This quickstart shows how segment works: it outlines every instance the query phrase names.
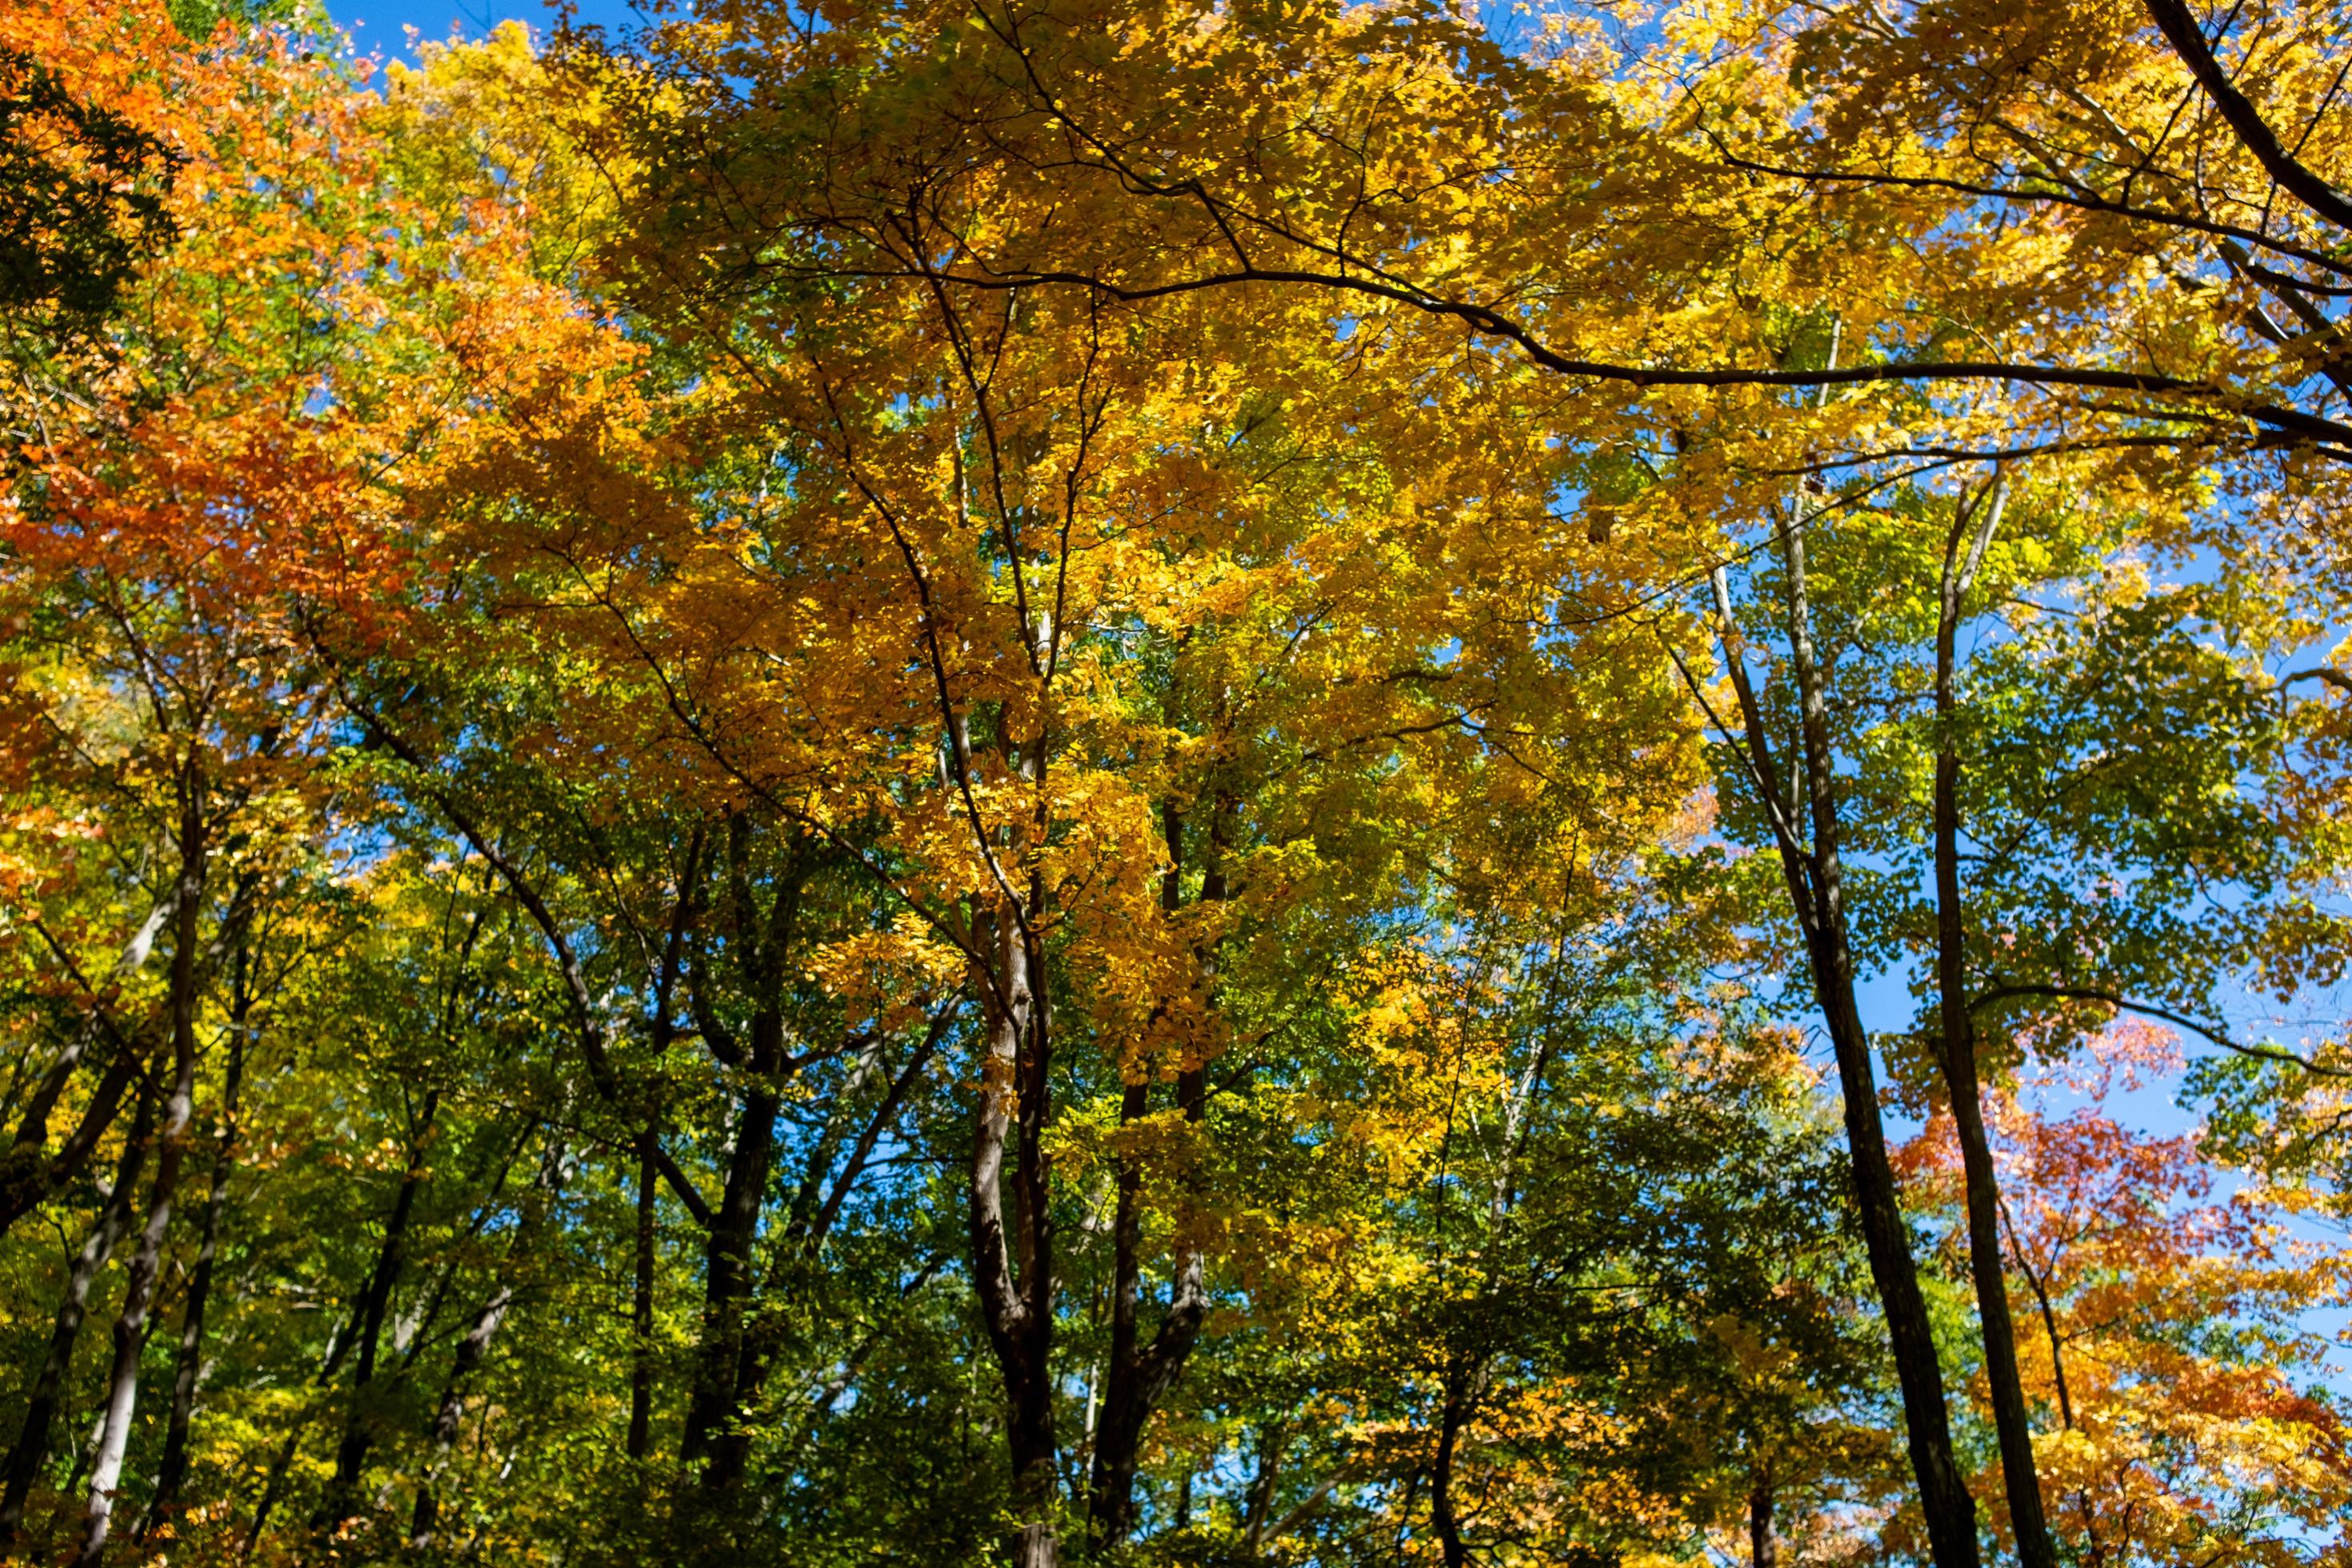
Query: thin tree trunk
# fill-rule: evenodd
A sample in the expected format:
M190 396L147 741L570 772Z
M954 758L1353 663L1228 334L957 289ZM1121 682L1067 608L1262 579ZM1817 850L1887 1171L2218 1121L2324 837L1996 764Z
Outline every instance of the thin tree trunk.
M286 1482L302 1435L303 1419L298 1418L273 1460L255 1506L254 1514L237 1558L240 1563L249 1562L257 1552L274 1510L283 1496ZM313 1384L321 1390L331 1385L354 1344L359 1317L357 1301L351 1314L338 1326Z
M1244 1500L1244 1536L1246 1552L1254 1556L1260 1551L1272 1519L1272 1510L1282 1463L1287 1446L1289 1434L1278 1424L1259 1429L1259 1461ZM1404 1511L1410 1513L1413 1488L1409 1485Z
M0 1236L59 1189L78 1173L118 1116L121 1101L142 1061L133 1036L127 1036L95 996L81 1028L47 1068L29 1099L7 1153L0 1158ZM46 1152L49 1120L61 1095L93 1044L102 1038L113 1047L108 1064L67 1142L54 1157ZM113 973L120 979L145 966L156 937L172 919L179 890L175 884L173 893L158 902L118 955Z
M632 1458L644 1459L649 1453L654 1370L654 1295L658 1216L656 1152L659 1146L660 1117L650 1117L636 1147L639 1155L632 1302L631 1415L625 1450ZM706 826L698 825L689 833L660 964L654 977L650 1038L656 1058L667 1050L677 1036L675 997L688 952L690 932L701 910Z
M96 1001L83 1035L54 1062L29 1102L8 1152L0 1156L0 1237L5 1236L16 1222L57 1194L79 1173L118 1118L125 1094L148 1064L144 1023L128 1032ZM113 1048L73 1128L53 1156L44 1153L48 1120L58 1096L92 1040L102 1037ZM160 903L119 955L112 972L117 978L131 976L146 964L154 937L178 908L179 888ZM198 960L188 984L191 991L200 990L226 937L217 935ZM242 879L230 905L233 924L253 883ZM70 960L37 921L34 926L70 966Z
M518 1289L516 1278L536 1249L539 1230L562 1183L567 1152L561 1143L551 1140L523 1208L501 1276L459 1342L429 1431L434 1452L418 1491L410 1531L410 1550L421 1552L430 1547L438 1528L440 1483L460 1431L468 1388L515 1300ZM643 1172L650 1184L650 1169Z
M751 1082L744 1094L724 1194L706 1248L706 1299L695 1385L689 1403L684 1448L687 1459L707 1458L701 1482L709 1489L726 1489L740 1482L748 1464L749 1439L742 1428L739 1400L745 1359L746 1320L754 1278L752 1253L772 1164L775 1123L782 1101L774 1085L781 1057L782 1019L772 1011L755 1016L751 1031Z
M2056 1555L2045 1517L2021 1376L2002 1255L1998 1181L1983 1119L1975 1035L1969 1005L1965 942L1965 914L1958 868L1959 780L1955 691L1956 638L1961 605L2001 513L1998 474L1987 489L1958 507L1948 538L1941 577L1936 656L1933 855L1937 911L1937 979L1944 1073L1962 1157L1971 1268L2012 1531L2022 1568L2056 1568ZM1969 539L1972 510L1980 514L1980 525Z
M1798 813L1776 785L1763 719L1735 643L1727 587L1719 571L1713 579L1725 630L1727 665L1741 705L1752 772L1771 817L1791 902L1805 940L1811 979L1838 1067L1854 1194L1867 1256L1893 1350L1906 1420L1906 1441L1936 1568L1975 1568L1979 1560L1975 1508L1954 1457L1943 1376L1887 1152L1869 1038L1860 1018L1843 894L1834 770L1822 672L1811 644L1804 540L1800 527L1782 528L1791 661L1800 696L1800 742L1810 845L1798 839Z
M781 1225L766 1285L748 1284L747 1291L790 1289L793 1272L814 1262L882 1137L895 1122L914 1085L939 1049L959 1008L952 997L935 1011L929 1028L900 1070L890 1079L883 1097L836 1165L839 1135L850 1104L879 1054L878 1043L835 1092L837 1104L824 1132L818 1136ZM747 1413L758 1408L784 1333L782 1322L773 1315L744 1323L734 1385L735 1409ZM737 1481L750 1452L747 1436L735 1461ZM782 1449L787 1455L798 1451L797 1440ZM917 1278L929 1278L928 1266Z
M430 1429L434 1455L425 1480L419 1489L412 1520L409 1546L419 1552L430 1547L437 1529L439 1514L439 1485L450 1453L457 1441L466 1403L466 1390L512 1303L515 1295L511 1285L501 1283L482 1307L459 1344Z
M1119 1161L1113 1235L1112 1340L1100 1417L1094 1433L1089 1501L1089 1533L1098 1549L1118 1545L1131 1535L1139 1520L1134 1488L1143 1433L1151 1415L1180 1376L1199 1335L1208 1305L1203 1260L1189 1244L1177 1246L1171 1302L1150 1342L1141 1341L1139 1319L1140 1279L1140 1172L1131 1158ZM1162 829L1170 861L1160 889L1163 911L1172 917L1181 904L1182 822L1171 802L1162 807ZM1188 1124L1197 1126L1205 1111L1206 1068L1196 1065L1179 1072L1177 1102ZM1121 1105L1122 1126L1141 1119L1149 1110L1149 1079L1127 1085ZM1207 861L1202 902L1223 899L1222 858L1213 844Z
M656 1173L651 1161L641 1153L638 1174L632 1319L633 1358L630 1419L626 1447L629 1458L643 1459L649 1453L654 1363L654 1282L656 1233Z
M1133 1477L1144 1415L1135 1384L1142 1356L1139 1325L1140 1268L1140 1177L1135 1159L1124 1156L1117 1161L1111 1291L1111 1336L1108 1375L1098 1411L1091 1378L1087 1413L1091 1463L1088 1532L1098 1550L1124 1542L1134 1528ZM1124 1085L1120 1111L1122 1129L1140 1120L1149 1112L1149 1077Z
M74 1463L69 1471L66 1483L60 1489L60 1496L75 1495L79 1489L98 1453L105 1430L106 1412L102 1406L85 1440L76 1450Z
M724 1492L738 1485L748 1469L751 1439L746 1423L753 1353L746 1336L756 1279L752 1256L772 1167L775 1130L784 1080L795 1065L784 1051L785 1021L774 1000L783 982L783 961L794 936L806 865L804 843L795 842L786 862L784 879L764 921L760 918L751 891L751 825L739 814L728 822L730 941L743 990L756 1001L747 1042L734 1042L698 998L698 1012L708 1046L744 1075L743 1097L721 1202L709 1225L705 1255L705 1306L681 1451L687 1461L704 1460L699 1484L708 1491Z
M2063 1367L2063 1343L2044 1280L2027 1258L2011 1224L2011 1237L2018 1265L2034 1293L2053 1358L2053 1381L2063 1427L2071 1432L2075 1424L2069 1387Z
M70 1134L54 1156L45 1155L41 1142L20 1142L12 1149L0 1173L0 1237L5 1237L15 1223L52 1197L82 1168L118 1118L123 1100L141 1068L141 1050L131 1039L118 1039L112 1056Z
M427 1148L438 1113L439 1091L428 1089L405 1170L387 1222L385 1238L358 1306L357 1357L352 1394L338 1450L336 1469L311 1523L315 1530L330 1530L349 1516L375 1432L370 1400L384 1316L405 1260L408 1231L417 1196L425 1182Z
M1445 1568L1465 1568L1471 1560L1461 1532L1460 1521L1454 1506L1453 1483L1461 1432L1466 1425L1476 1389L1472 1372L1454 1357L1447 1365L1436 1452L1430 1473L1432 1528L1438 1537Z
M202 1364L205 1318L215 1264L226 1185L235 1160L237 1117L250 1013L247 950L241 942L234 957L227 1060L223 1087L220 1141L214 1160L198 1255L187 1289L170 1415L155 1489L141 1534L167 1521L176 1508L184 1481L194 1401Z
M94 1568L105 1553L137 1396L140 1363L193 1114L195 1068L196 951L206 868L201 777L192 765L181 776L180 869L170 1002L173 1073L161 1127L156 1167L145 1226L126 1276L124 1302L114 1327L114 1351L101 1437L92 1468L80 1563Z
M1124 1542L1138 1523L1134 1487L1143 1434L1150 1417L1180 1377L1205 1320L1208 1302L1202 1258L1188 1245L1178 1247L1171 1299L1150 1342L1139 1343L1139 1184L1131 1172L1122 1170L1115 1226L1112 1349L1094 1448L1090 1494L1091 1533L1099 1546ZM1205 1072L1195 1068L1179 1076L1178 1100L1188 1121L1198 1122L1205 1098ZM1146 1085L1130 1086L1122 1106L1123 1121L1132 1121L1142 1114Z
M26 1414L6 1461L5 1494L0 1494L0 1546L15 1542L19 1533L30 1491L47 1457L48 1438L69 1373L74 1351L86 1319L89 1290L129 1225L133 1199L152 1130L152 1098L141 1095L112 1184L74 1262L55 1314L52 1335L34 1383Z

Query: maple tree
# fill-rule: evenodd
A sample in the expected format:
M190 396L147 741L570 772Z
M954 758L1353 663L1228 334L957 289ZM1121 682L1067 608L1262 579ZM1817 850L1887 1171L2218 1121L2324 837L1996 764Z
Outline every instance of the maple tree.
M2098 1108L2107 1090L2179 1060L2169 1032L2141 1025L2117 1027L2094 1045L2083 1070L2041 1074L1991 1105L2004 1156L2003 1244L2016 1274L2022 1356L2035 1400L2058 1418L2043 1461L2053 1517L2089 1561L2114 1562L2188 1550L2225 1561L2271 1561L2297 1534L2328 1550L2325 1531L2340 1527L2347 1467L2336 1414L2290 1381L2323 1353L2299 1321L2302 1308L2337 1294L2335 1263L2295 1241L2285 1225L2294 1211L2258 1187L2224 1195L2194 1151L2196 1133L2160 1139L2131 1132ZM1906 1152L1934 1184L1949 1183L1948 1127L1938 1121ZM2062 1112L2048 1102L2088 1092L2091 1104Z
M37 0L0 16L0 1105L15 1131L0 1172L0 1530L26 1559L1120 1563L2283 1563L2337 1554L2347 1475L2325 1314L2340 1306L2344 1045L2342 561L2348 138L2336 13L2131 5L1533 9L721 0L617 35L509 23L376 68L303 9Z
M2108 472L2146 484L2148 458L2253 458L2283 446L2318 478L2292 487L2296 503L2332 486L2334 367L2214 280L2258 281L2326 341L2326 225L2341 220L2344 198L2283 142L2177 6L2091 15L2085 32L2134 38L2137 59L2074 44L2025 48L2030 67L1970 69L1970 46L2015 58L2002 16L1921 65L1896 22L1710 15L1650 49L1571 20L1529 60L1446 13L1310 11L1247 20L1124 11L891 12L876 34L852 11L723 9L668 52L676 78L710 103L675 170L715 176L692 210L730 237L719 277L813 276L844 267L988 292L1139 302L1231 289L1326 291L1349 328L1439 336L1433 353L1458 365L1489 353L1601 387L1708 389L1707 400L1656 395L1607 418L1580 407L1577 437L1599 445L1703 447L1713 479L1743 488L1911 456L2125 453L2144 460ZM1977 1554L1876 1115L1868 1046L1853 1005L1822 696L1803 704L1811 841L1790 868L1842 1068L1864 1215L1906 1388L1916 1461L1940 1558ZM2081 80L2170 63L2189 79L2137 140ZM2308 42L2264 55L2257 89L2315 107L2301 141L2327 150L2333 95ZM2091 364L1947 352L2048 326L2064 310ZM2199 139L2207 122L2234 139L2239 175L2170 173L2172 133ZM1936 238L1915 265L1844 263L1848 235L1904 226ZM2257 228L2204 218L2226 191L2265 189L2248 166L2300 205ZM1783 519L1799 682L1816 685L1797 520ZM2195 377L2167 363L2104 363L2103 332L2125 346L2210 342ZM1943 403L1886 394L1790 406L1773 387L1946 387ZM2020 1510L2036 1492L2021 1411L2004 1396L2001 1426ZM2186 307L2120 297L2165 245ZM1963 1072L1958 925L1946 936L1949 1062ZM1829 353L1805 364L1788 311L1835 312ZM2062 239L2070 267L2055 289L2003 282ZM898 41L919 26L963 68L935 71ZM2320 273L2240 268L2248 241ZM1947 629L1965 584L1956 525L1945 571ZM2099 183L2117 146L2139 158L2118 196ZM1213 83L1281 80L1284 110ZM1752 144L1823 79L1790 136ZM1729 39L1753 50L1715 72L1706 56ZM1764 363L1696 365L1747 344ZM2042 110L2052 97L2088 105L2074 121ZM1984 153L1985 126L2029 168ZM1975 384L2056 395L1967 396ZM1998 1273L1980 1203L1981 1267ZM1633 310L1585 310L1603 289ZM2089 227L2084 211L2137 224ZM2029 1524L2028 1556L2051 1555ZM1937 264L1965 246L1966 269Z

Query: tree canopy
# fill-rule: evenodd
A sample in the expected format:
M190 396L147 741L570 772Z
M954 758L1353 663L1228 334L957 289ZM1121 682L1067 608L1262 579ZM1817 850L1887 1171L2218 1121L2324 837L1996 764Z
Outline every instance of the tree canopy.
M2297 1568L2352 1563L2351 1248L2352 668L2352 14L2328 3L1560 1L1478 11L1443 0L701 0L608 33L559 12L364 58L314 8L192 0L15 0L0 39L0 1556L25 1563L1198 1565Z

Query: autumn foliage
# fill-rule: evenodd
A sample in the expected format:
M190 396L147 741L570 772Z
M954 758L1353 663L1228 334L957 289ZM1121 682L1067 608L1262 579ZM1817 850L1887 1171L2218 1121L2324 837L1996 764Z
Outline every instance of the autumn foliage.
M0 1550L23 1562L1344 1564L2290 1566L2352 1553L2344 1347L2347 795L2346 476L2352 473L2352 128L2339 10L2262 4L1533 5L718 0L608 34L557 15L364 59L310 10L22 0L0 17Z

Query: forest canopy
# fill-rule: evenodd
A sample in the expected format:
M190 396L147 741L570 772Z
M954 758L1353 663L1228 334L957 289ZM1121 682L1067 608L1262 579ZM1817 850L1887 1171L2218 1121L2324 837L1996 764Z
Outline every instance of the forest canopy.
M8 0L0 29L0 1557L13 1563L1883 1568L2294 1568L2352 1564L2352 14L2334 0L698 0L606 30L562 10L363 57L321 12L281 0Z

